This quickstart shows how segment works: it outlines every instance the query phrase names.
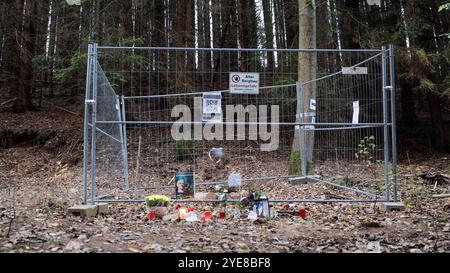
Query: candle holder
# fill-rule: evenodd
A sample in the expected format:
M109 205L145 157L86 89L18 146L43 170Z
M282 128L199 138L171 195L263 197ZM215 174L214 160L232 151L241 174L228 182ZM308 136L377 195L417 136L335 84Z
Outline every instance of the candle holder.
M187 216L187 210L184 208L180 208L178 211L178 216L180 220L185 220Z

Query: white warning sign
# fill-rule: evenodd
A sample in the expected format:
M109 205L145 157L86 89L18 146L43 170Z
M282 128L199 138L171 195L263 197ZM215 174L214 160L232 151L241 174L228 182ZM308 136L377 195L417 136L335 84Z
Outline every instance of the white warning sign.
M342 70L342 74L347 75L355 75L368 74L368 68L366 67L343 67Z
M359 119L360 109L359 101L354 101L353 104L353 115L352 122L353 124L357 124L359 123Z
M260 87L259 73L250 73L232 72L231 74L230 72L229 85L230 93L233 94L259 94L259 85Z
M310 102L310 110L314 110L315 112L316 108L316 100L315 99L311 99Z

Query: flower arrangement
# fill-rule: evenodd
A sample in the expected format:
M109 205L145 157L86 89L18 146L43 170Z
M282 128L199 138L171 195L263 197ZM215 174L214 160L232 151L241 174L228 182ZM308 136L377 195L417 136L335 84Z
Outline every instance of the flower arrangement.
M154 195L150 196L147 196L145 200L148 207L163 207L168 206L168 205L171 200L170 198L164 195Z

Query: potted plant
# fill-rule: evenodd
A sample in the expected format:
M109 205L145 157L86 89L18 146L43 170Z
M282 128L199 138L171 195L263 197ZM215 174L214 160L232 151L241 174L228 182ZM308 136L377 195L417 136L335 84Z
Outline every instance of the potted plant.
M153 212L155 216L162 219L164 216L168 214L168 209L167 207L171 200L169 197L162 195L151 195L153 196L149 196L145 199L147 206L147 210L148 214Z

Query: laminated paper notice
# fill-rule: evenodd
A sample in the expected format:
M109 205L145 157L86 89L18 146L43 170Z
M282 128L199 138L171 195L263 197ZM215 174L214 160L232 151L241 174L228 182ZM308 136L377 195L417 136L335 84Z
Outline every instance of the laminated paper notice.
M206 122L220 122L222 119L222 114L221 101L222 97L220 92L211 92L207 93L203 93L203 118L202 120Z
M359 122L359 118L360 108L359 101L354 101L353 104L353 116L352 123L354 124L358 124Z
M315 99L311 99L310 102L310 109L315 111L316 109L316 100Z

